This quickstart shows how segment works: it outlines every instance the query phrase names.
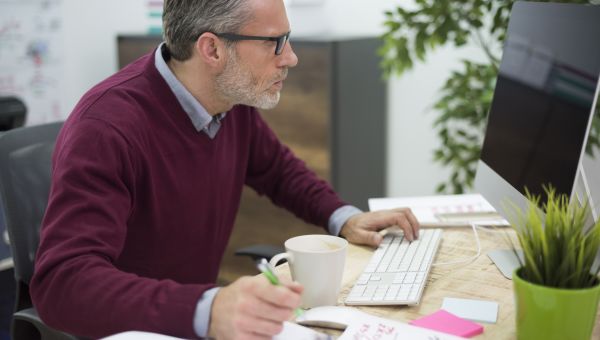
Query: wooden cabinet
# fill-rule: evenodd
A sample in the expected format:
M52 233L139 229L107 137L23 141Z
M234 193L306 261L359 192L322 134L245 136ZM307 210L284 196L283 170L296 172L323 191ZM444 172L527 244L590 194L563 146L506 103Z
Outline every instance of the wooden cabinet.
M331 182L342 198L362 209L367 209L367 198L385 195L386 143L386 99L387 89L379 67L379 58L376 53L380 41L374 38L337 37L321 37L314 39L292 39L292 46L299 59L298 65L290 70L282 92L280 103L274 110L262 110L262 115L281 140L319 176ZM323 229L304 223L285 210L275 207L266 197L260 197L250 189L246 188L243 193L242 202L233 233L221 267L220 279L227 283L242 275L252 275L256 273L254 265L249 259L233 256L235 249L254 244L267 244L282 245L285 240L293 236L311 233L324 233ZM119 59L121 67L156 47L160 41L160 37L134 36L119 36L118 41Z

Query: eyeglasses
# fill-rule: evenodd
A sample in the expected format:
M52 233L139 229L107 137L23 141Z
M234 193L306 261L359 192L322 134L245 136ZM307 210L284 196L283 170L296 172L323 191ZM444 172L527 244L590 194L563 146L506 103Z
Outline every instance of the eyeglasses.
M212 33L217 36L231 41L252 40L271 41L276 41L275 55L280 55L284 49L285 45L289 39L290 31L280 36L272 37L258 36L242 35L231 33Z

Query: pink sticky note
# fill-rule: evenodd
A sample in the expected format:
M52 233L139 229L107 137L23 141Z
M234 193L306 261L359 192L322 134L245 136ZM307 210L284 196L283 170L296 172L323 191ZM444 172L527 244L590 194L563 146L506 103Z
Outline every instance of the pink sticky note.
M438 310L438 311L427 316L411 321L410 324L420 327L426 328L446 333L463 337L471 337L483 333L483 326L478 324L461 318L444 310Z

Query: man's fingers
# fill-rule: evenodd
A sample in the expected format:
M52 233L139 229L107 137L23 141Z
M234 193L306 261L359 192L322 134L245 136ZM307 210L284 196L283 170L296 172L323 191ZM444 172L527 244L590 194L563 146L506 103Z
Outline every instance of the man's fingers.
M419 229L421 225L415 216L409 208L405 208L404 211L404 215L410 224L411 227L414 232L414 234L417 238L419 235Z
M405 235L410 242L418 238L420 225L416 218L412 212L409 208L397 208L391 210L396 213L395 217L396 221L396 225L400 227L405 233Z
M417 237L418 239L419 234L420 224L417 219L413 213L411 209L407 209L405 213L406 217L408 220L414 232L415 237Z
M283 328L282 322L274 322L266 319L253 317L245 317L237 319L235 326L243 332L246 333L254 334L260 338L262 336L271 337L281 332Z
M303 287L300 283L293 281L288 280L286 279L282 279L281 282L281 284L294 292L298 294L302 294L304 288Z
M414 233L410 224L408 220L404 214L401 214L396 216L396 224L404 231L404 235L409 241L413 241L414 239Z
M258 296L265 301L277 306L293 309L301 305L301 298L300 294L284 286L272 286L267 289L262 289Z
M378 247L381 242L383 238L383 237L379 232L366 230L358 230L357 233L358 238L357 242L360 243L375 247Z
M242 277L226 287L221 288L215 296L211 309L211 315L208 334L212 337L227 339L269 339L282 331L283 322L289 320L293 315L293 309L300 305L300 294L302 287L296 283L290 283L285 286L273 286L262 274L252 277Z
M271 321L280 323L284 321L290 320L294 315L293 308L283 307L272 304L263 300L259 298L256 298L251 300L246 304L240 307L240 311L249 315L259 318L263 318Z

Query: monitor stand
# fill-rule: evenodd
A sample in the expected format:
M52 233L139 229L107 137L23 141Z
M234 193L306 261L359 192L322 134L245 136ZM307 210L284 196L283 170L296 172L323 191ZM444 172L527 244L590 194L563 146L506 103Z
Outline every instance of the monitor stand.
M504 276L508 279L512 280L512 275L513 271L521 266L519 261L515 255L514 251L510 249L496 249L498 250L493 250L487 253L488 256L493 262ZM596 273L600 271L600 251L599 251L593 264L591 272ZM517 251L521 259L523 259L523 254L521 249L517 250Z
M496 249L498 250L493 250L487 253L487 255L493 262L504 276L508 279L512 279L512 274L517 268L521 267L521 263L517 257L512 249ZM523 255L522 250L518 249L517 252L523 262Z

